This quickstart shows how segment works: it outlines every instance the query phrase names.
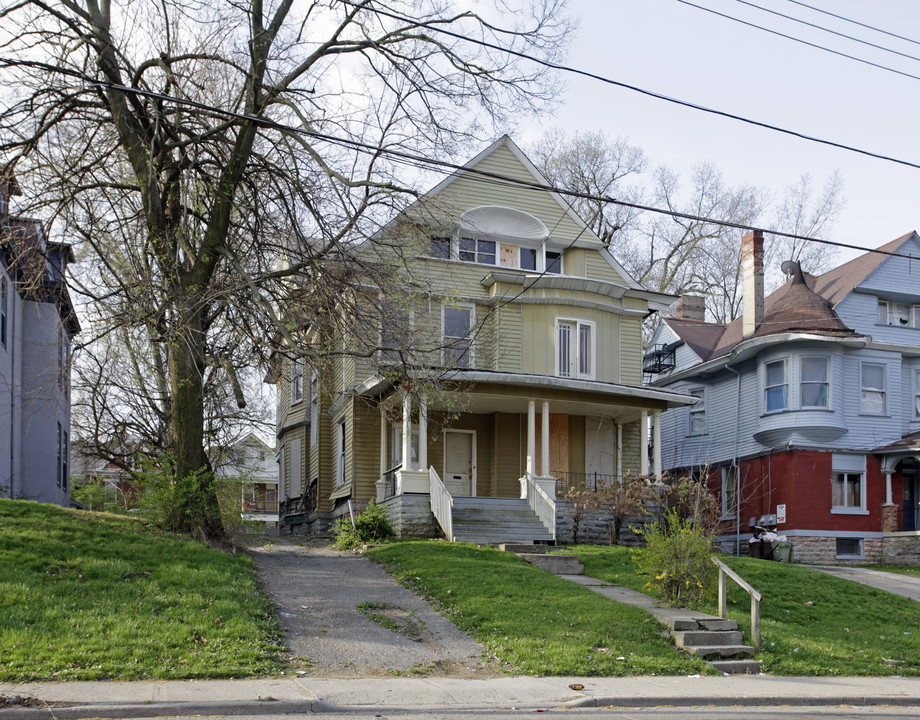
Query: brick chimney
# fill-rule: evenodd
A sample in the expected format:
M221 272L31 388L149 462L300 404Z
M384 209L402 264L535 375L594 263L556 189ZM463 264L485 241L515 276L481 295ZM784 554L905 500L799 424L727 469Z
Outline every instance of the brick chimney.
M704 321L705 317L705 298L701 296L682 294L676 304L673 317L684 320Z
M764 255L762 230L755 230L743 236L741 248L743 284L742 288L743 294L742 333L744 338L752 336L761 324L764 316L764 272L763 261Z

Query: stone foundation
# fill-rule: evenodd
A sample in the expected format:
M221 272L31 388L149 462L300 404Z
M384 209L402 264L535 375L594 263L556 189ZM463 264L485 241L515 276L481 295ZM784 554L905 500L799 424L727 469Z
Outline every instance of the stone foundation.
M389 521L398 538L433 538L438 536L439 529L430 507L430 496L426 494L410 494L406 493L386 500L381 504L389 509Z
M584 511L576 519L574 503L556 500L556 542L560 544L581 543L586 544L607 545L612 543L614 514L608 511ZM625 519L620 530L619 545L628 546L640 546L644 544L641 536L636 532L652 515L637 517L630 517ZM576 520L577 520L577 539L574 535Z
M882 552L881 563L887 565L897 565L920 566L920 533L916 532L887 534L882 538Z

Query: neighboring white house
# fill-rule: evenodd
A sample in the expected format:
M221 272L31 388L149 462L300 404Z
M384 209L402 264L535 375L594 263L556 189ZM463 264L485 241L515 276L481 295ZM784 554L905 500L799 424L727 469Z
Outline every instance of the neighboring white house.
M264 523L266 531L278 529L278 469L275 459L275 450L251 433L246 437L221 453L222 457L216 459L215 473L218 477L240 480L241 519L247 523Z
M70 245L49 242L40 221L10 215L9 197L21 194L15 177L0 170L0 495L69 506L70 408L70 360L72 339L80 328L65 282L66 265L74 259Z

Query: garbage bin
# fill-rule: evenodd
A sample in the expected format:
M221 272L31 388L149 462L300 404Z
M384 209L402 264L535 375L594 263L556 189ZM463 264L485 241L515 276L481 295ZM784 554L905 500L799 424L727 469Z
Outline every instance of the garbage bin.
M791 562L792 548L792 543L788 541L774 541L771 543L772 547L772 555L774 560L781 562Z
M755 540L757 541L749 542L749 554L751 558L762 558L762 542L759 540Z

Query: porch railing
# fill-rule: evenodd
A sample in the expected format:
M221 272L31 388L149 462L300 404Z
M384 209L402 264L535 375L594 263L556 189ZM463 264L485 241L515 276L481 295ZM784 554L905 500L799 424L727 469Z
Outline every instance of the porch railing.
M448 541L453 541L452 519L453 499L433 467L429 468L430 484L430 498L431 510L435 518L442 529Z
M755 650L759 648L760 642L760 602L762 598L761 594L722 561L713 555L712 560L719 568L719 586L718 590L719 602L719 614L722 619L727 619L727 577L731 578L751 596L751 626L752 644Z
M388 499L396 495L396 473L402 468L401 464L383 472L384 488L384 498Z
M537 516L555 540L556 534L556 506L555 502L534 479L532 475L528 474L525 477L527 489L527 501L530 508Z
M577 473L565 471L551 470L550 475L556 478L556 491L557 497L562 497L569 489L586 490L596 491L600 487L623 481L621 476L597 473Z
M278 501L245 500L243 503L243 511L246 512L273 513L278 513Z

